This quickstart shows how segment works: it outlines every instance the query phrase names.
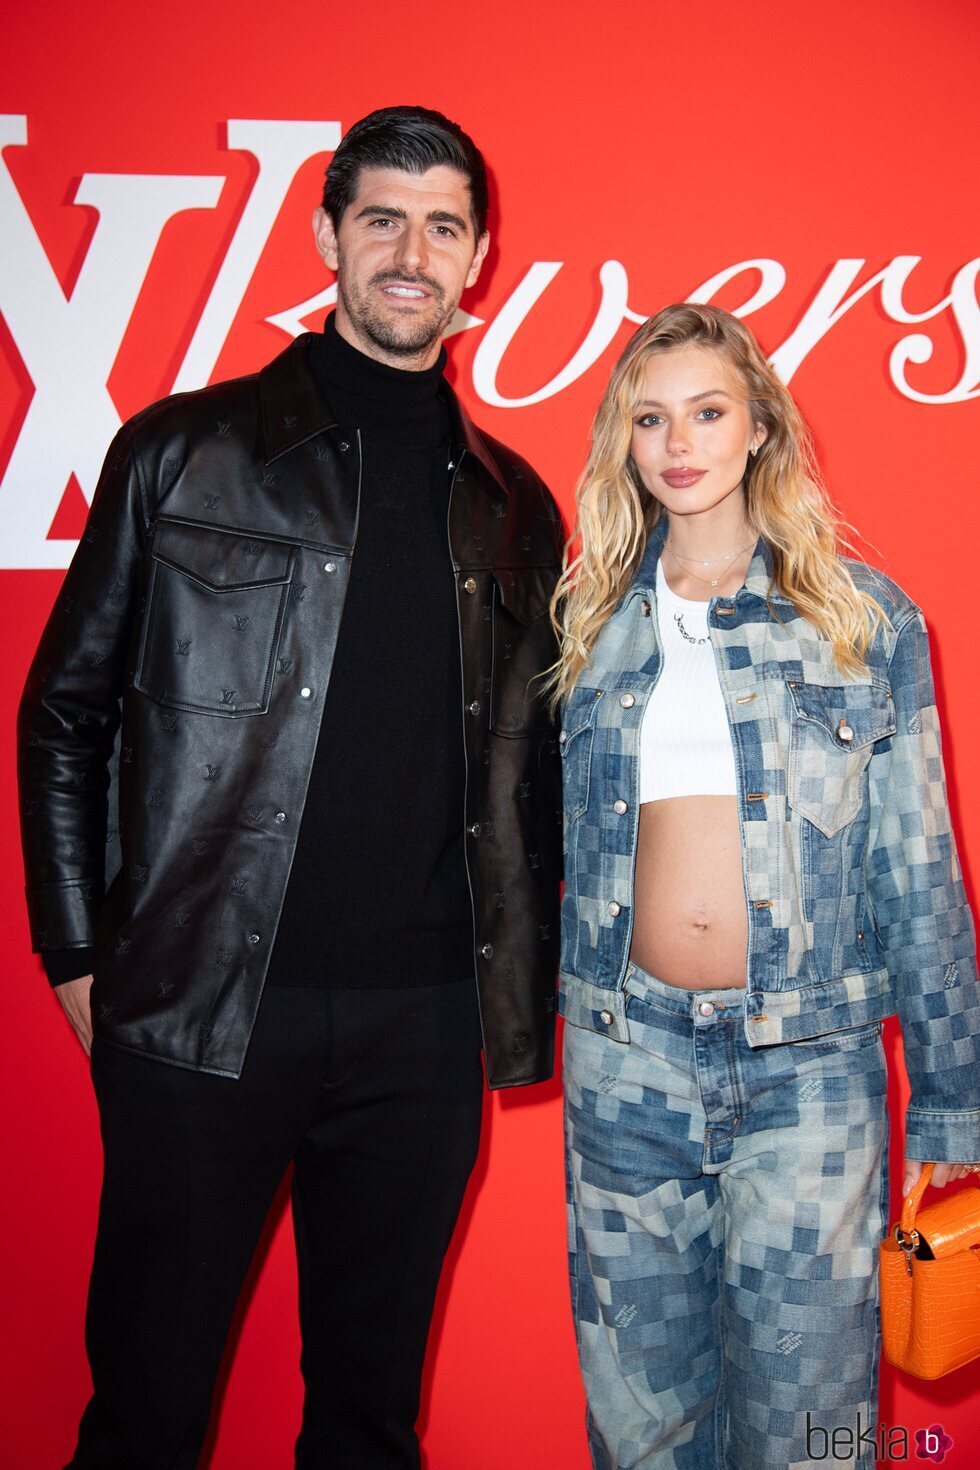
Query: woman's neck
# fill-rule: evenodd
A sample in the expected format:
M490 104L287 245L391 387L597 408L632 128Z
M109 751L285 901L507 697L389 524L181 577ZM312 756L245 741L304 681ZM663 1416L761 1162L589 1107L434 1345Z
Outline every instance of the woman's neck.
M733 595L742 585L758 539L758 533L751 527L743 502L729 509L726 504L695 515L679 515L668 512L668 526L664 546L664 572L669 586L680 597L706 601L715 596Z

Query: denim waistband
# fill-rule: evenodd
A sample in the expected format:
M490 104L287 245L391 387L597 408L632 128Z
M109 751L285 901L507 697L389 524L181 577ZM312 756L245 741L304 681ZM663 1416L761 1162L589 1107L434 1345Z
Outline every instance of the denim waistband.
M704 1014L698 1007L710 1005L709 1015L734 1008L742 1012L747 991L742 987L689 990L664 982L630 961L626 974L623 988L628 993L659 1007L698 1021L703 1020Z

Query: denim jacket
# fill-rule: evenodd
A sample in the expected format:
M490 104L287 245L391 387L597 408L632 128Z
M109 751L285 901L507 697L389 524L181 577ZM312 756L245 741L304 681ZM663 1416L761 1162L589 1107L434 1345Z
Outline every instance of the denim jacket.
M710 599L708 627L734 748L748 922L745 1027L750 1046L789 1043L871 1023L898 1012L912 1094L906 1120L906 1155L920 1160L980 1160L980 1008L973 922L965 896L950 822L926 628L920 609L888 578L857 561L847 563L857 585L872 593L887 614L857 678L841 674L827 641L770 584L772 555L761 538L742 588L733 596ZM640 725L661 665L656 608L656 567L667 528L664 519L653 530L635 580L603 626L588 665L565 703L560 741L564 771L565 883L562 916L560 1009L568 1022L629 1041L624 990L632 927L632 885L638 826Z

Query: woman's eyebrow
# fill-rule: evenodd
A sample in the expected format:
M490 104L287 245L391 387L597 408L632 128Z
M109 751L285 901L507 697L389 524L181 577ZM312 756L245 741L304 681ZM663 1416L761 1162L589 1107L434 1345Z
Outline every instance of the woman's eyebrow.
M693 396L684 401L689 404L697 402L707 398L712 398L723 397L730 398L733 396L724 390L718 389L713 389ZM655 408L661 408L666 406L655 400L643 400L638 407Z

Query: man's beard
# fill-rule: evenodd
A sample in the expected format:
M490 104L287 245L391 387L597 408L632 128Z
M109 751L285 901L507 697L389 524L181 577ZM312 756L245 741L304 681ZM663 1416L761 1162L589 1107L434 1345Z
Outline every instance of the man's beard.
M390 355L408 357L418 356L440 340L455 311L455 304L447 311L445 307L445 293L436 281L422 276L412 278L389 271L378 273L368 283L368 290L392 282L408 285L416 285L431 292L440 310L434 315L415 321L390 318L373 309L358 295L350 293L344 286L343 264L338 274L338 291L348 316L357 329L374 344Z

